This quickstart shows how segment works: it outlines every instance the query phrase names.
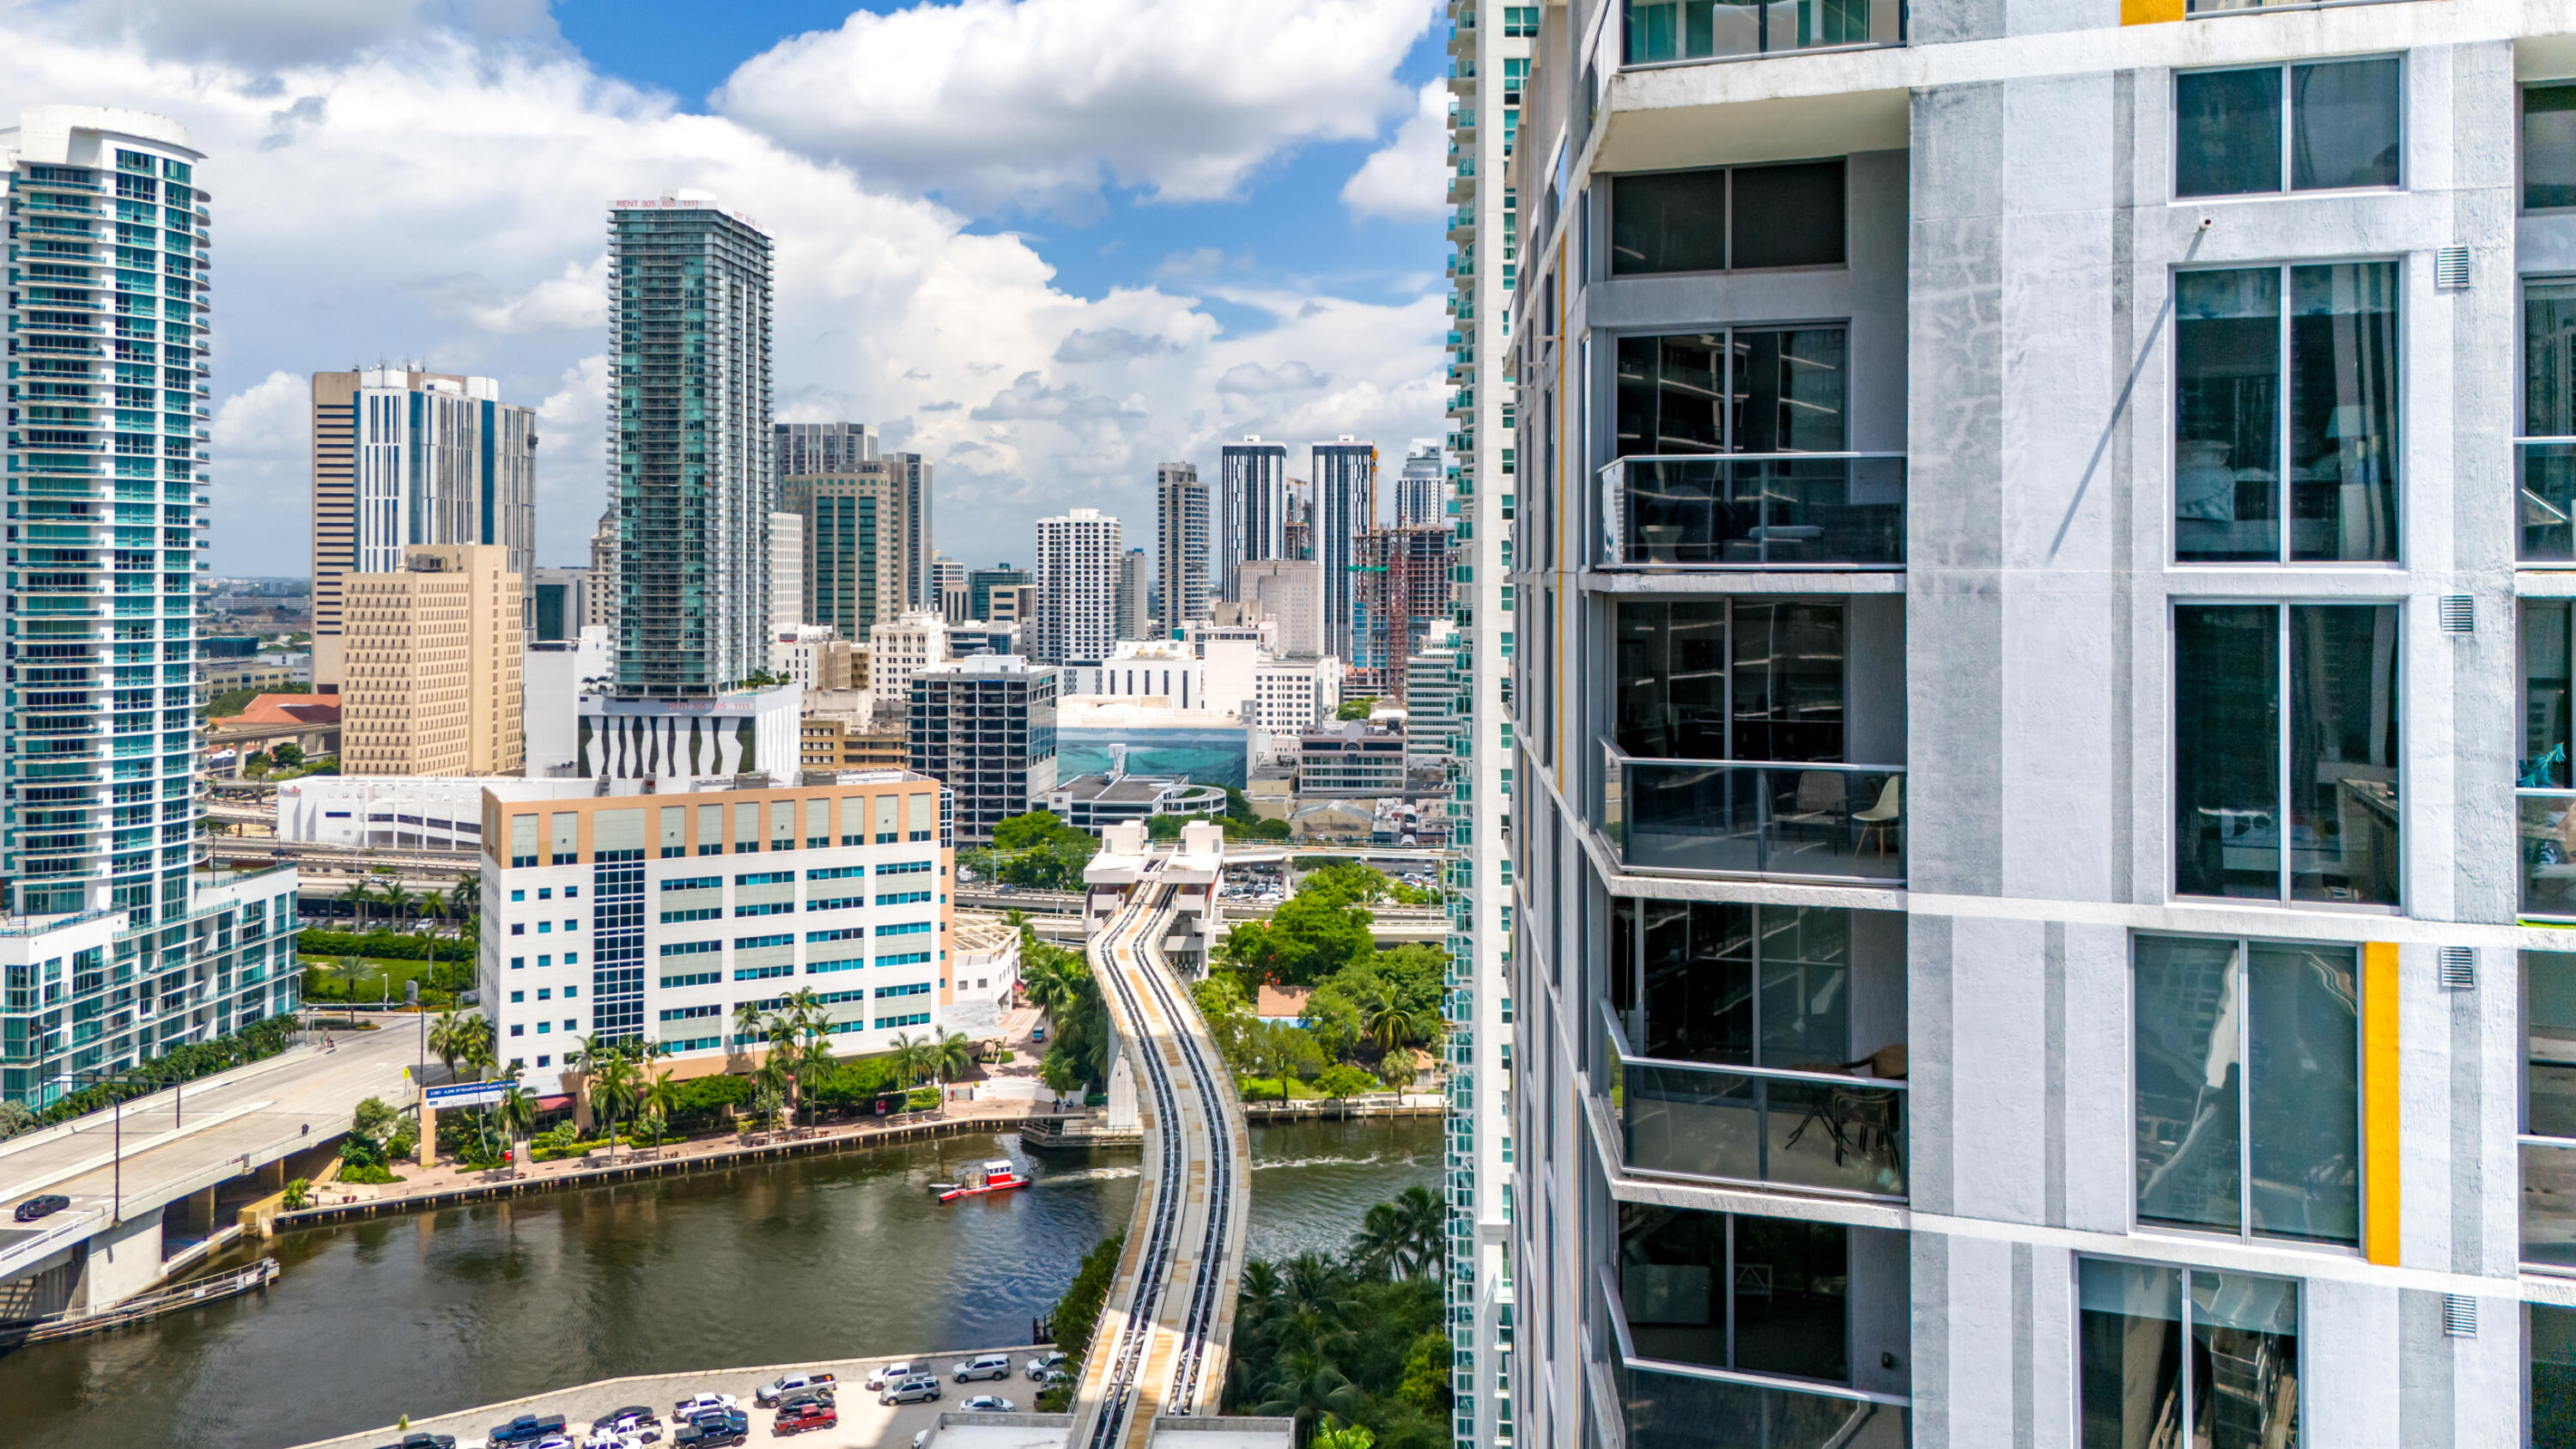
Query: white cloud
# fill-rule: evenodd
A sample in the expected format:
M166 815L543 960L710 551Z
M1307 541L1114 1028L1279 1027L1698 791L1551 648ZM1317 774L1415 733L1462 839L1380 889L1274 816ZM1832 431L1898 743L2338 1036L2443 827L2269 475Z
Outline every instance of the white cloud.
M1447 96L1442 82L1433 81L1420 88L1415 113L1406 119L1389 145L1372 154L1343 187L1340 198L1357 214L1382 216L1402 220L1422 220L1438 216L1446 207Z
M543 0L244 0L117 0L109 5L41 0L26 7L31 19L51 23L94 43L133 43L155 58L224 61L256 66L293 65L341 57L445 27L486 36L551 40L558 35Z
M1221 393L1256 395L1311 390L1325 385L1330 379L1320 375L1302 361L1290 360L1274 368L1248 362L1229 367L1216 381L1216 389Z
M1206 0L961 0L883 14L855 13L838 29L794 37L742 65L713 99L719 111L804 150L847 159L871 177L896 180L975 204L1083 207L1106 180L1178 201L1231 195L1257 166L1299 142L1373 138L1383 117L1404 107L1392 72L1432 17L1422 0L1307 0L1293 5Z
M586 264L568 261L560 274L504 301L465 308L469 319L484 330L502 335L596 329L606 326L607 261L604 253Z
M605 499L602 240L608 200L699 187L757 218L776 240L775 400L780 417L878 422L937 463L936 535L959 558L1025 557L1029 517L1086 504L1150 525L1153 462L1206 455L1227 435L1411 437L1439 426L1440 294L1389 305L1340 299L1288 284L1259 289L1249 267L1192 279L1175 276L1090 299L1060 290L1036 243L1019 236L970 234L959 212L789 149L727 117L680 115L666 98L607 80L558 49L434 28L358 53L286 66L158 57L137 40L100 43L93 11L38 16L0 1L0 94L136 106L179 120L209 157L199 176L212 195L216 396L213 565L231 573L299 573L309 565L307 373L391 358L499 379L503 397L540 407L539 560L578 564ZM1247 365L1269 378L1313 376L1314 387L1252 394L1219 386ZM1204 294L1267 318L1266 331L1229 334L1199 302Z

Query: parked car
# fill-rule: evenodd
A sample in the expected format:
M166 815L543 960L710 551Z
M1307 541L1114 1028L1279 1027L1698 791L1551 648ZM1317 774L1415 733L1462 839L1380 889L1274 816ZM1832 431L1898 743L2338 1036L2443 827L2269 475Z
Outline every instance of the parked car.
M70 1206L70 1198L61 1194L44 1194L27 1199L16 1206L14 1213L15 1220L22 1223L36 1221Z
M537 1443L533 1449L576 1449L574 1441L565 1435L558 1434L549 1436Z
M674 1419L690 1419L706 1409L735 1410L739 1407L738 1400L733 1395L703 1391L675 1403L673 1414Z
M889 1384L880 1394L880 1403L887 1405L934 1401L941 1397L942 1389L939 1381L934 1375L920 1374Z
M776 1407L782 1411L805 1404L818 1404L828 1407L836 1407L836 1397L830 1386L800 1391L784 1396Z
M778 1405L786 1396L801 1390L834 1384L835 1376L829 1372L810 1371L783 1375L761 1386L755 1392L755 1401L762 1406Z
M502 1446L534 1445L547 1438L562 1435L568 1423L563 1415L542 1416L522 1414L490 1431L487 1437L489 1445L496 1449Z
M811 1429L834 1427L837 1423L837 1411L832 1405L816 1401L805 1401L781 1409L772 1426L772 1434L783 1434Z
M966 1400L960 1406L963 1411L1009 1413L1015 1410L1014 1404L1008 1399L991 1395L979 1395Z
M424 1432L416 1432L407 1435L397 1443L386 1446L386 1449L454 1449L456 1441L453 1435L437 1435Z
M1042 1022L1032 1027L1029 1039L1034 1043L1042 1043L1048 1040L1047 1028Z
M658 1427L661 1421L647 1406L634 1405L615 1410L594 1420L592 1430L594 1435L602 1433L631 1433L639 1430Z
M739 1411L711 1411L680 1427L672 1438L673 1449L723 1449L748 1443L749 1419Z
M1011 1362L1007 1354L994 1353L979 1356L969 1361L955 1365L952 1371L955 1381L962 1383L982 1379L1005 1380L1011 1377Z
M864 1382L864 1387L870 1391L879 1390L912 1377L923 1371L923 1367L905 1360L885 1365L869 1373Z
M1033 1357L1026 1362L1024 1370L1026 1377L1032 1381L1043 1382L1048 1373L1059 1370L1067 1361L1067 1354L1061 1351L1051 1351Z

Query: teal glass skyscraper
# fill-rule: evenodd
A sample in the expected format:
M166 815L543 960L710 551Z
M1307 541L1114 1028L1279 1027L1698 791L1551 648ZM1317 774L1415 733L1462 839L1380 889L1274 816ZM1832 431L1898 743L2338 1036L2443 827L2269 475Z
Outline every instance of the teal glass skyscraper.
M754 224L699 193L678 192L659 200L614 203L610 223L613 458L610 486L618 524L619 631L616 693L622 698L667 700L713 696L766 670L770 576L765 518L777 506L770 373L771 239Z
M205 530L210 202L183 131L161 117L103 107L28 107L0 139L0 196L7 218L6 389L5 685L0 685L0 1058L0 1099L42 1105L89 1079L294 1008L294 872L208 869L197 794L195 600Z

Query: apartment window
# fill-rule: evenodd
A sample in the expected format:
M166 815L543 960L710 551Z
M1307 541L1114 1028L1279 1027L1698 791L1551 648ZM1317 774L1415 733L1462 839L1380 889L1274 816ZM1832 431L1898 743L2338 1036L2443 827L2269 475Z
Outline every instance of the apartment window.
M1840 1224L1737 1215L1622 1202L1618 1271L1622 1313L1638 1358L1841 1383L1851 1381L1848 1297L1851 1272L1848 1228Z
M1613 178L1611 200L1611 275L1616 276L1808 266L1839 266L1846 261L1844 161L1837 159L1815 162L1624 175Z
M2290 1280L2088 1259L2079 1264L2080 1449L2127 1449L2166 1444L2242 1449L2299 1443L2298 1285Z
M2193 562L2392 561L2398 556L2398 265L2389 261L2181 272L2175 280L2177 392L2175 478L2176 556Z
M2524 285L2522 438L2516 449L2519 478L2518 508L2522 530L2519 556L2524 562L2576 562L2576 376L2576 280L2527 280ZM2566 89L2576 99L2576 85Z
M2187 896L2224 896L2285 902L2399 905L2399 610L2396 605L2194 604L2175 607L2175 892Z
M2527 1267L2554 1273L2576 1272L2576 1198L2576 953L2528 951L2519 953L2525 1058L2522 1076L2521 1142L2519 1148L2522 1190L2520 1259ZM2571 1432L2576 1430L2576 1398L2566 1400ZM2565 1439L2533 1442L2576 1444L2576 1431Z
M2526 87L2522 94L2522 205L2530 210L2576 207L2576 82Z
M1504 35L1508 38L1525 38L1534 37L1538 34L1541 7L1536 5L1526 6L1503 6L1504 20Z
M2175 73L2176 158L2175 191L2178 197L2226 196L2315 190L2394 187L2400 183L2400 62L2395 56Z
M1646 758L1816 761L1845 759L1846 606L1837 601L1716 600L1622 602L1618 615L1616 732L1620 749Z
M2522 915L2536 917L2576 917L2576 787L2576 773L2571 773L2571 688L2576 682L2576 606L2565 600L2527 599L2519 602L2520 695L2518 702L2524 733L2517 777Z
M1724 453L1837 452L1846 448L1847 330L1839 326L1786 329L1736 329L1711 333L1619 337L1617 344L1617 452L1619 456Z
M1896 0L1829 0L1793 5L1748 5L1729 0L1625 0L1624 61L1630 65L1730 57L1825 47L1902 43L1902 10Z
M2141 936L2133 944L2137 1214L2142 1224L2357 1246L2360 1240L2358 947L2251 939Z
M2529 1444L2536 1449L2565 1449L2576 1444L2576 1309L2535 1304L2526 1305L2528 1320L2529 1377L2526 1394L2529 1414Z
M1848 910L1621 898L1613 915L1609 995L1636 1055L1653 1059L1838 1072L1852 1066L1855 1005ZM1859 1030L1903 1033L1902 972L1874 973L1859 1014L1879 1018Z

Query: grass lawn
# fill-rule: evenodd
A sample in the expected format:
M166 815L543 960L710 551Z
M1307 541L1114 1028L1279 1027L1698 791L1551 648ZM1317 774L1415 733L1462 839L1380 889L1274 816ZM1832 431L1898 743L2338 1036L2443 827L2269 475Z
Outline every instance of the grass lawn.
M353 999L358 1004L387 1000L402 1001L406 980L420 978L424 991L430 987L428 973L431 963L425 961L360 958L367 972L354 983L349 998L339 994L343 986L336 972L338 957L304 956L299 963L309 969L307 1000L334 1002Z

